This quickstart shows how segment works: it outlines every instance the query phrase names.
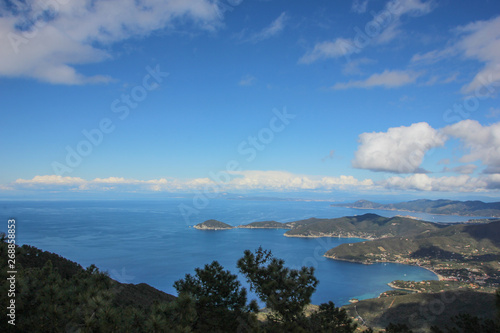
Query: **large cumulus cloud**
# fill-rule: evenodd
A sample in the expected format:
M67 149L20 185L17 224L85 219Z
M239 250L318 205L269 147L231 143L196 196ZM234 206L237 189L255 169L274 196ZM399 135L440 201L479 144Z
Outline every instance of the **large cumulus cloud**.
M426 152L433 148L444 145L446 139L444 135L424 122L419 122L407 127L405 126L389 128L387 132L380 132L364 133L359 136L360 145L355 153L355 157L351 165L356 168L397 173L406 173L425 172L420 167Z

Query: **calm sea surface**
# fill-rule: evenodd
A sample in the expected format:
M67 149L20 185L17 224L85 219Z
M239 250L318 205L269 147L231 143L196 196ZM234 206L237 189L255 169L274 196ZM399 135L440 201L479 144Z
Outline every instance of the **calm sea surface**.
M176 294L173 283L188 273L193 273L194 269L216 260L232 272L237 273L236 263L246 249L254 250L260 246L271 251L278 257L283 258L289 267L314 266L320 282L311 300L316 304L331 300L338 305L346 304L350 298L371 298L388 289L387 283L397 279L410 280L421 280L436 279L434 274L422 268L395 264L382 264L366 265L335 261L322 257L326 251L340 244L363 240L355 239L321 238L313 239L283 237L284 230L262 230L236 229L224 231L199 231L190 226L211 219L216 219L232 225L244 224L256 221L275 220L282 223L311 217L328 218L374 213L384 216L410 215L437 222L456 222L466 220L470 217L445 216L391 211L365 210L331 207L328 202L250 201L213 199L207 207L185 219L178 208L181 203L193 207L192 199L167 199L162 201L0 201L1 231L6 232L8 218L15 218L17 243L33 245L43 250L57 253L86 267L92 264L109 273L111 277L126 283L147 283L168 293ZM242 284L247 287L244 277L240 277Z

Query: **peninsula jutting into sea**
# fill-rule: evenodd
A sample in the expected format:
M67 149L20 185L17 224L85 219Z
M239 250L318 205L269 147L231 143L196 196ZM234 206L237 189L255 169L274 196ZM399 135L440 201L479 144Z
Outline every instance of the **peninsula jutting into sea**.
M341 245L326 252L325 257L337 260L344 260L367 264L379 262L390 262L420 266L435 272L442 280L463 282L464 286L475 283L478 290L494 288L500 284L500 218L480 223L447 224L430 222L399 216L388 218L373 214L363 214L365 215L328 219L309 218L311 219L283 223L272 221L255 222L234 227L221 221L208 220L193 227L202 230L229 230L234 228L257 229L289 229L283 236L314 238L323 237L362 238L370 241Z
M346 243L330 249L324 254L325 258L363 264L384 263L394 263L419 266L435 273L439 279L434 281L394 281L388 284L393 290L382 293L377 299L352 300L353 305L346 306L347 311L362 324L369 324L375 327L383 327L391 321L397 322L396 307L390 310L394 303L399 304L401 309L399 313L414 317L424 303L442 302L439 298L446 293L451 296L458 309L464 306L477 307L480 299L488 304L493 304L494 294L500 286L500 219L493 218L473 219L463 223L436 223L420 220L410 216L383 217L376 214L369 213L361 215L329 219L312 218L290 222L264 221L235 226L215 220L208 220L193 227L202 230L229 230L237 228L252 229L285 229L284 236L312 238L327 237L356 238L367 239L362 242ZM396 210L396 207L405 207L407 211L432 213L449 211L450 207L463 207L457 215L476 216L478 212L487 216L497 216L500 203L463 202L444 200L418 200L413 202L390 205L381 205L362 201L346 206L353 208ZM433 321L438 322L435 315L433 320L424 323L420 317L420 327L413 332L427 332ZM488 307L480 306L481 310L490 313ZM448 320L441 316L439 320ZM454 304L446 304L448 308Z

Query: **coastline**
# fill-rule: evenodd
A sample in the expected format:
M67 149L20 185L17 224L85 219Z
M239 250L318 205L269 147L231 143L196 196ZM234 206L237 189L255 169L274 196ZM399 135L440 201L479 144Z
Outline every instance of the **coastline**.
M229 230L234 229L234 227L228 228L211 227L207 227L203 226L201 227L196 225L192 228L199 230L214 231L225 230Z
M374 237L366 238L368 237L354 236L346 236L330 235L287 235L286 233L282 235L286 236L284 237L289 237L294 238L292 237L299 238L342 238L349 239L354 238L368 240L374 240L378 239Z
M271 229L275 230L279 229L286 230L291 230L291 228L283 227L258 227L253 226L240 225L235 227L235 228L244 229Z
M409 210L401 209L379 208L358 207L346 205L344 206L335 205L331 205L331 207L338 207L354 209L367 210L372 210L393 211L397 211L413 213L419 213L432 215L443 216L451 216L472 217L480 217L476 215L452 213L448 214L438 213L434 213L421 211ZM489 216L486 218L500 218L500 216L496 216L492 215L494 216ZM429 222L433 222L431 221L426 221Z
M365 262L357 260L355 260L343 259L325 255L322 255L326 258L334 260L349 262L367 265L369 265L377 263L388 263L399 264L403 265L419 267L427 270L433 273L437 277L439 281L444 281L445 279L443 276L435 272L433 268L427 267L426 266L414 265L410 264L391 261L375 262ZM402 289L400 288L394 288L397 289Z
M433 268L431 268L423 266L415 265L411 265L413 266L417 266L425 269L433 273L437 276L439 281L443 281L446 279L443 276L435 272Z

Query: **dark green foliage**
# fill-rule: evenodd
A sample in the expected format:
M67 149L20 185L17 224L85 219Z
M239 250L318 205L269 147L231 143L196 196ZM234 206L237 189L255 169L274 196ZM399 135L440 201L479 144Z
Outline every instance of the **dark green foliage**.
M197 319L197 316L195 304L195 300L188 294L181 294L176 301L168 303L155 303L151 308L150 313L146 320L144 330L148 332L164 332L167 330L181 333L186 332L192 332Z
M453 318L454 323L451 327L447 325L443 330L435 326L430 329L434 333L496 333L500 332L500 326L496 324L493 320L486 319L482 319L478 317L467 314L461 314Z
M16 247L16 293L15 297L16 317L15 326L9 325L6 320L0 321L0 332L150 332L145 329L144 323L149 313L149 307L147 303L117 302L117 295L123 294L122 298L126 300L141 298L137 291L145 289L139 286L121 284L109 278L107 274L99 271L93 264L85 270L79 265L52 253L46 252L30 246ZM2 258L0 265L1 290L8 290L7 279L7 261L2 259L7 258L7 244L3 236L0 243L0 257ZM148 290L151 301L155 299L166 300L174 297L157 290ZM11 300L7 298L7 293L2 292L0 297L2 308Z
M309 319L310 322L309 327L309 331L317 333L325 332L346 333L350 333L355 331L357 325L352 322L346 311L346 310L335 307L334 303L330 301L330 302L321 304L318 311L312 314Z
M213 332L219 331L224 332L230 332L234 331L238 328L240 319L247 320L254 308L253 303L251 308L246 305L247 299L247 293L245 288L241 288L241 285L236 276L225 270L216 260L209 265L205 265L204 269L196 268L196 275L194 276L187 274L184 279L179 280L174 283L174 287L181 295L186 294L193 297L198 317L194 325L195 329L200 331Z
M305 306L310 303L311 296L315 290L318 281L314 275L314 268L310 267L302 267L300 270L290 269L284 266L284 260L275 258L272 256L271 252L260 248L254 253L248 250L244 251L244 257L238 261L237 266L246 277L252 288L269 309L273 311L275 316L273 319L280 322L294 322L301 317Z
M32 246L24 245L20 248L20 252L23 256L19 256L17 262L24 267L38 268L42 268L49 259L52 262L54 270L59 273L62 279L67 279L79 273L83 270L82 266L72 261L66 259L56 254L44 251Z
M496 292L496 300L495 304L497 309L498 318L497 316L497 322L490 319L482 319L476 316L469 314L463 313L457 316L453 317L453 325L449 326L448 325L443 329L436 326L431 327L431 331L434 333L496 333L500 332L500 288Z
M500 324L500 287L496 292L496 300L497 316L497 323Z
M396 324L390 323L386 328L386 332L389 333L412 333L413 331L409 329L407 325L405 324Z

